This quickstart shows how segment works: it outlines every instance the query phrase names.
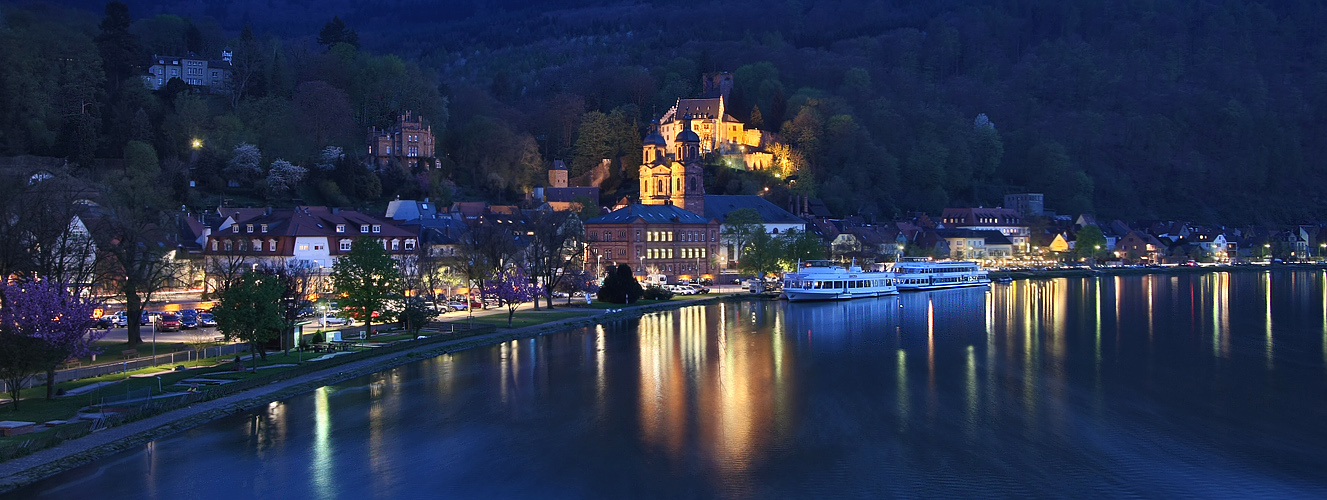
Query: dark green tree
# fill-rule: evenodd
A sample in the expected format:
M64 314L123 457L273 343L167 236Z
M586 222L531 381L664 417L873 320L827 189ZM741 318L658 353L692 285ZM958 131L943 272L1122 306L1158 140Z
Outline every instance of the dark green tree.
M371 328L374 312L385 313L389 301L400 298L403 291L400 274L395 261L377 239L365 236L356 239L352 244L351 252L335 260L331 277L334 289L341 296L340 307L354 319L365 322L365 339L373 333Z
M284 289L280 279L274 275L251 271L245 273L238 281L220 293L218 302L212 311L217 322L217 329L229 340L238 340L248 343L251 351L252 369L256 371L256 364L259 356L266 360L265 351L260 344L278 337L283 328L281 297Z
M138 39L129 31L132 21L127 5L119 1L113 1L106 4L104 17L100 25L100 33L95 39L100 51L108 88L113 95L117 95L126 80L137 75L138 61L140 54Z
M357 32L348 28L344 21L340 20L338 16L334 16L334 18L326 24L319 34L318 43L329 48L339 43L347 44L358 49L360 46L359 38Z
M821 260L825 258L825 246L819 237L808 231L801 231L794 229L790 229L778 236L778 244L783 253L780 259L783 268L791 268L801 262L812 260Z
M741 272L754 275L763 281L767 275L778 271L780 267L780 262L784 257L785 253L781 244L781 240L775 238L763 230L763 225L762 229L753 233L742 252L738 268Z
M628 264L621 264L609 270L603 284L599 289L597 295L598 300L618 304L628 304L636 302L643 294L644 290L640 284L635 278L632 270Z
M1106 253L1107 243L1103 234L1099 227L1095 225L1089 225L1077 231L1074 252L1077 256L1094 260L1101 258Z
M740 264L747 247L755 234L764 232L763 220L756 210L749 208L744 208L728 212L721 228L721 237L724 244L728 245L731 250L728 258Z

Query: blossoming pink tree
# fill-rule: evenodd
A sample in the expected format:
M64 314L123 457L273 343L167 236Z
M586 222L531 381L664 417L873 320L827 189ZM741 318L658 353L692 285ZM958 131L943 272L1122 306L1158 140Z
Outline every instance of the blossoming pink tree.
M528 276L518 267L507 269L501 269L490 279L485 281L483 292L485 296L495 298L503 302L508 307L508 328L512 326L514 312L521 304L532 300L538 291L537 285L532 284Z
M92 345L105 336L105 331L94 329L95 321L92 316L101 303L93 298L80 295L76 290L61 283L45 280L33 280L0 285L0 300L4 301L0 313L0 334L32 338L41 341L10 344L28 346L24 349L34 351L22 354L47 374L47 399L54 399L54 374L59 365L71 359L99 353Z

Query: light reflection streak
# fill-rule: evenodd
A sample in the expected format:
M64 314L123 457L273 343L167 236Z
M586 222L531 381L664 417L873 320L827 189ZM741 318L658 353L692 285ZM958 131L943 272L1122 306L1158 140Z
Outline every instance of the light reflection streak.
M315 416L313 458L310 462L310 477L313 483L313 488L320 498L334 498L336 494L335 487L332 482L333 454L331 434L330 410L328 397L329 387L325 386L315 390Z
M897 389L896 400L898 419L898 429L901 433L907 431L910 417L910 400L907 377L906 353L902 348L897 351L896 375Z
M976 372L976 363L974 346L967 345L965 373L966 383L966 398L965 433L971 438L975 433L977 420L979 415L978 384Z
M595 339L594 343L595 353L595 399L596 415L601 419L606 418L605 414L607 393L606 380L606 330L602 324L597 324L595 330Z
M1265 323L1266 327L1265 340L1266 364L1269 371L1274 369L1274 364L1273 355L1274 349L1273 330L1273 324L1271 306L1271 298L1270 275L1269 271L1263 274L1263 279L1265 302Z

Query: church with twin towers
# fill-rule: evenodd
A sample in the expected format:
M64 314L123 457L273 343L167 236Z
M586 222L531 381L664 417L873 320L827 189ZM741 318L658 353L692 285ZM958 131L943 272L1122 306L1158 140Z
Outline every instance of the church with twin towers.
M771 133L748 127L728 113L729 98L734 83L731 72L705 74L702 79L702 97L680 99L659 119L652 122L650 131L643 141L642 165L639 170L640 203L647 205L671 204L697 214L705 214L702 156L716 154L724 164L749 170L765 170L773 163L773 156L765 149L777 140Z

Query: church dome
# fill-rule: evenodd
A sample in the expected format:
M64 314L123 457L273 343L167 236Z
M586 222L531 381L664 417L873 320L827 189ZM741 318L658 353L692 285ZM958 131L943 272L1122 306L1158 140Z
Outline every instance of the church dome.
M693 117L689 114L683 117L683 123L682 130L675 138L675 142L688 143L700 143L700 137L692 130L691 123Z
M653 132L646 136L643 141L643 144L647 146L652 145L663 147L667 145L666 139L657 131L653 131Z

